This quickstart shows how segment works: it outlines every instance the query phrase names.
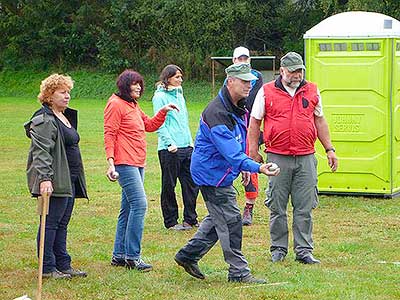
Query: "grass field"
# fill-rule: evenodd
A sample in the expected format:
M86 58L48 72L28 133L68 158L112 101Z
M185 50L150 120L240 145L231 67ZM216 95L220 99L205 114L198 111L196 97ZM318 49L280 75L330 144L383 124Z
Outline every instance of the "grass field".
M191 237L194 232L171 232L164 229L159 205L160 175L158 160L156 153L156 134L148 134L148 161L145 184L149 206L145 224L143 255L154 267L154 271L145 274L109 266L119 206L119 185L108 182L105 177L106 165L103 147L102 114L106 99L72 99L71 107L79 109L80 122L81 148L85 166L90 200L77 200L69 231L68 246L75 267L85 270L90 275L85 279L74 279L70 281L45 280L43 288L43 299L222 299L342 299L385 300L400 299L400 265L392 263L400 261L400 210L399 199L391 200L343 197L320 197L320 204L314 213L315 256L322 260L322 264L317 266L307 266L296 263L291 248L285 262L273 265L269 260L268 211L263 204L263 192L259 197L255 210L255 225L244 228L243 251L255 275L269 279L270 285L254 286L227 283L227 266L223 260L219 244L199 263L207 277L205 281L193 279L174 264L173 257L177 250ZM39 105L33 98L0 98L0 182L1 186L0 219L0 299L13 299L24 294L34 298L37 284L37 266L35 239L38 223L36 212L36 202L29 196L26 185L25 168L29 140L25 137L22 125ZM192 131L196 132L199 114L210 97L208 89L186 91ZM198 202L199 217L205 217L206 211L201 197ZM152 115L151 102L145 101L140 104L148 114ZM243 205L243 190L238 186L240 207ZM262 189L266 183L264 178L261 182Z

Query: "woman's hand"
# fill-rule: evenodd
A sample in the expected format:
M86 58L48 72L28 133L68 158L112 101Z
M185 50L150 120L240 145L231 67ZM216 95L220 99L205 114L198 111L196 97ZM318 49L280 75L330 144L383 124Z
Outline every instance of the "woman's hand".
M42 181L40 184L40 193L41 195L46 194L50 197L53 191L52 181Z
M168 146L167 150L171 153L175 153L179 150L178 149L176 145L172 145Z
M111 181L114 182L118 179L118 176L116 176L115 166L114 165L110 165L106 173L106 177Z
M106 177L111 181L114 182L118 179L119 175L115 170L114 159L110 157L110 158L107 159L109 166L109 167L106 173Z
M179 112L179 108L174 104L172 103L170 103L166 105L161 108L162 111L166 113L169 111L171 111L175 109L175 110Z

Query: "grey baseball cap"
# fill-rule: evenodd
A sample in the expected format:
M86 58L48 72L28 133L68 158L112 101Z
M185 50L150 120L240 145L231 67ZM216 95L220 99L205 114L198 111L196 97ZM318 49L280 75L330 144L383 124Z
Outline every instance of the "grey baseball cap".
M290 71L288 72L293 72L299 69L303 69L304 70L306 69L303 62L302 58L298 53L294 52L289 52L281 58L280 63L281 67L285 67Z
M231 77L238 78L242 80L247 81L256 80L257 78L256 76L251 73L251 69L250 64L244 63L240 64L233 64L228 67L225 70L226 75L227 73L227 77Z

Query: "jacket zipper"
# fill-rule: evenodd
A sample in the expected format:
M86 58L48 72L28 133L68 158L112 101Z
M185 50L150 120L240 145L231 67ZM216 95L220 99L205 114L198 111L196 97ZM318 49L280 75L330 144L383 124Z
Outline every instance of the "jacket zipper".
M231 166L230 169L229 167L223 176L217 184L216 187L219 187L220 185L230 172L231 172L232 168Z

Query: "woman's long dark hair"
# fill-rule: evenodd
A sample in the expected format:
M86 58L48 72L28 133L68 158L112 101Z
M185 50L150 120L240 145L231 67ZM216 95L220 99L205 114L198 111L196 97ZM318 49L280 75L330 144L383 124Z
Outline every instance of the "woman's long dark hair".
M116 84L118 88L119 92L117 95L123 99L129 102L134 102L137 100L133 98L131 96L131 85L137 83L141 86L140 96L143 94L144 90L144 81L142 75L135 71L130 69L126 69L128 70L123 71L118 77Z
M166 90L167 89L168 89L169 84L167 80L175 75L176 75L177 71L180 71L183 76L183 72L181 68L176 65L171 64L164 67L164 68L161 73L159 79L160 80L157 84L157 85L162 84Z

